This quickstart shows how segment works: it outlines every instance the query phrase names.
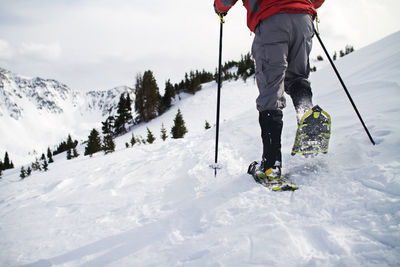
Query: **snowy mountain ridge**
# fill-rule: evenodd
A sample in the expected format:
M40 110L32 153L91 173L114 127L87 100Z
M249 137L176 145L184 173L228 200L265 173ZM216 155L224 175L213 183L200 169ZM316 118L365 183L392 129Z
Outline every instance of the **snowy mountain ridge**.
M1 92L0 107L0 117L7 114L11 117L17 120L24 115L24 109L23 104L26 104L26 100L31 103L39 110L44 110L50 113L57 114L65 112L71 112L69 108L77 109L81 112L88 111L100 111L102 116L108 115L109 109L115 107L121 94L127 92L134 96L132 89L126 86L116 87L110 90L96 91L90 91L85 94L75 91L64 84L52 79L43 79L39 77L32 78L28 78L15 74L10 71L0 68L0 88Z
M90 157L81 156L68 162L63 155L57 155L48 172L35 172L23 181L19 177L19 169L5 171L0 185L0 265L13 267L136 266L328 266L360 267L400 266L400 104L400 31L335 62L377 145L372 146L333 72L329 66L312 74L313 100L332 115L332 134L328 154L308 158L290 155L297 123L295 112L291 104L284 111L284 124L282 136L283 170L300 188L294 192L272 192L255 183L246 172L249 163L261 157L261 142L255 101L258 91L253 79L224 82L221 94L221 117L219 157L222 166L216 177L209 166L214 160L215 128L204 130L204 120L211 122L215 119L216 95L216 83L202 84L203 89L194 96L185 96L163 115L146 124L138 125L133 129L134 134L145 135L147 127L154 132L164 124L168 129L179 107L190 132L182 139L176 140L168 138L164 143L159 137L153 145L136 145L132 148L125 148L125 142L129 141L132 132L116 138L116 152L109 154L98 153Z
M131 99L135 100L135 95L133 89L129 87L125 86L119 86L121 87L116 87L112 89L108 90L90 91L86 93L86 111L96 110L100 112L103 117L104 117L110 114L110 112L113 116L116 112L119 99L122 93L129 93Z
M135 98L133 89L126 86L115 87L109 90L90 91L85 94L74 90L64 84L52 79L30 78L15 74L10 71L0 68L0 124L8 126L0 129L1 138L0 143L1 150L7 151L18 161L26 162L29 158L29 153L34 150L41 151L45 150L47 146L55 146L69 134L80 140L86 137L92 128L99 127L100 123L110 113L114 115L121 93L130 93L131 100ZM43 137L46 133L49 137L49 143L45 143ZM18 141L16 136L20 137Z
M34 78L27 78L14 74L11 72L0 68L0 88L2 97L0 103L0 114L8 115L17 120L23 116L24 110L23 104L27 101L31 103L39 110L44 110L51 113L60 113L64 112L62 107L64 103L62 102L70 101L72 105L76 107L78 104L78 95L65 85L54 80L48 79L43 79L38 77Z

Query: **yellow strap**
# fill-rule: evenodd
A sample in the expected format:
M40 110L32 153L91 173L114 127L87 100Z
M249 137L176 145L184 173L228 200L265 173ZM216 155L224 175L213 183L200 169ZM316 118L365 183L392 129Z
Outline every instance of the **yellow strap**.
M318 13L316 16L316 21L315 19L316 23L316 29L318 36L319 34L319 25L318 27L320 20L319 22Z
M221 14L220 12L219 16L221 24L225 24L223 23L225 22L222 15Z

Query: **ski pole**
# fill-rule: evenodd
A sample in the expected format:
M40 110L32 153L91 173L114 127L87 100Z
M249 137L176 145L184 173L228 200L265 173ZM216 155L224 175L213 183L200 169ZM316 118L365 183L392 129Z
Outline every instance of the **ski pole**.
M217 102L216 123L216 130L215 151L215 163L213 167L215 171L215 176L217 175L218 163L218 154L219 134L219 129L220 111L220 107L221 87L221 80L222 50L222 46L223 26L224 22L223 17L220 13L219 15L220 19L220 32L219 49L219 53L218 74L218 81L217 98Z
M370 133L361 116L349 92L338 71L326 48L319 35L318 31L314 29L314 32L326 55L340 82L354 109L370 140L373 145L375 145L376 144Z

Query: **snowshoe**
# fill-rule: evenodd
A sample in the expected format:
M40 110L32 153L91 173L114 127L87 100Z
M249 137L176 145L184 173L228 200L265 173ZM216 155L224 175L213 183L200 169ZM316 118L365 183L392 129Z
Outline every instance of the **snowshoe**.
M327 153L330 138L331 130L331 119L329 114L317 105L304 114L299 123L294 143L292 150L291 155L301 154L305 156L316 155L319 153Z
M284 175L274 176L270 175L275 171L272 171L273 168L269 169L263 174L260 170L260 165L258 162L254 161L249 165L247 173L251 175L256 182L273 191L293 191L299 188L285 176ZM279 168L279 173L280 171L280 166Z

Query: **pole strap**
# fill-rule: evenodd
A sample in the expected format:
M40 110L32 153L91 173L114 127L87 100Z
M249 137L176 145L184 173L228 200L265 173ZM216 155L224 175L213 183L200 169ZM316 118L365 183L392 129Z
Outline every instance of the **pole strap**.
M217 14L219 15L221 25L222 24L226 23L225 22L221 13Z
M317 13L315 18L316 26L316 31L318 35L319 33L319 23L320 21L318 17L318 15Z

